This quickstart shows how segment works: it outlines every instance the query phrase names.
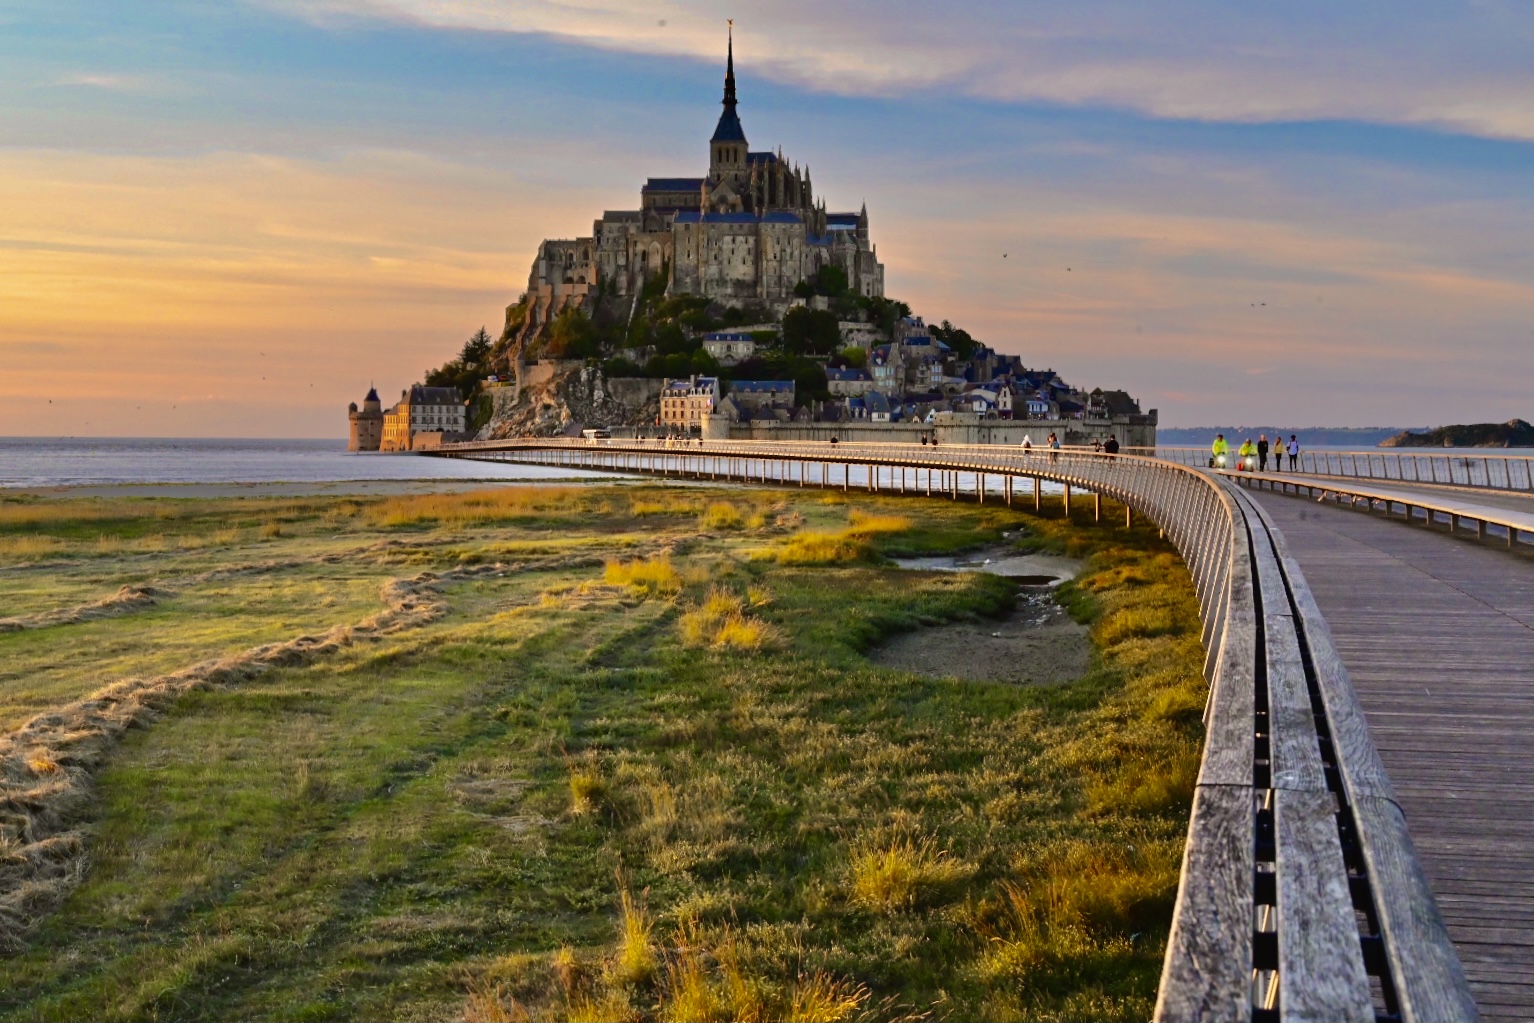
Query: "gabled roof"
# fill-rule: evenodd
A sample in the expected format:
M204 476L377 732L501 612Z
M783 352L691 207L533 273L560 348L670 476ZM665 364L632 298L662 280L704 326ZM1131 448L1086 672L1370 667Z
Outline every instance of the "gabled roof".
M778 160L776 153L769 151L763 152L749 152L747 158L748 164L771 163L776 163Z

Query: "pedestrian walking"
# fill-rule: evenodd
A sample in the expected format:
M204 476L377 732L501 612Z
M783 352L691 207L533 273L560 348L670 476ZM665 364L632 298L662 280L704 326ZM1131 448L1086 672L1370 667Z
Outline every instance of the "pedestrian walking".
M1032 444L1030 435L1025 434L1021 446L1025 457L1031 453Z
M1269 442L1265 434L1260 434L1257 444L1258 466L1260 471L1266 471L1267 467L1267 463L1270 447Z
M1061 446L1059 441L1055 433L1051 432L1048 436L1047 442L1047 446L1050 452L1050 463L1053 465L1058 463L1059 453Z
M1297 436L1292 434L1287 445L1287 452L1289 459L1289 467L1290 471L1298 471L1298 463L1300 451L1300 446L1297 440Z
M1115 435L1110 434L1110 436L1103 446L1103 449L1107 454L1116 456L1119 453L1120 445Z

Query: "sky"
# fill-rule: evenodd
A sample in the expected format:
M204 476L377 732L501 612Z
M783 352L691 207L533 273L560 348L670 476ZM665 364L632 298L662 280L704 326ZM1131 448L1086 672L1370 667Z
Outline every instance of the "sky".
M453 355L481 324L497 334L542 238L586 235L602 210L635 208L644 177L703 174L721 92L725 18L734 15L741 118L752 144L807 165L832 210L868 206L889 295L1079 385L1127 389L1171 427L1209 424L1416 425L1534 417L1534 7L1525 0L1296 2L1261 7L1189 0L1076 0L1072 3L758 0L738 11L690 0L136 0L133 4L8 0L0 15L0 435L345 436L345 406L375 384L386 399Z

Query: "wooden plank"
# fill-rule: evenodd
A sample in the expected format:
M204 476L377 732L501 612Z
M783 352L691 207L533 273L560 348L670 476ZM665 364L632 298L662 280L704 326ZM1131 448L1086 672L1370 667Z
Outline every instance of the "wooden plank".
M1179 887L1154 1017L1164 1023L1250 1020L1253 912L1254 830L1253 792L1250 786L1200 786L1195 793Z
M1441 918L1427 880L1415 854L1402 811L1393 801L1372 797L1353 800L1352 809L1382 931L1386 937L1385 946L1405 1021L1473 1020L1478 1017L1462 967Z
M1258 506L1258 513L1269 526L1278 558L1288 578L1291 596L1298 615L1297 626L1307 647L1320 692L1339 770L1349 797L1366 796L1393 799L1394 793L1369 733L1367 722L1348 673L1336 651L1327 622L1316 603L1299 564L1289 552L1287 542L1264 508Z
M1330 792L1278 790L1274 796L1279 957L1280 1015L1285 1023L1374 1023L1374 1010L1351 901L1332 797Z
M1254 595L1251 568L1242 541L1239 545L1233 537L1227 550L1230 561L1230 581L1221 616L1223 623L1217 647L1210 652L1216 655L1206 720L1206 733L1199 779L1201 785L1252 785L1255 750L1254 715L1254 675L1257 625L1254 610Z
M1294 619L1286 615L1265 615L1265 655L1269 708L1271 775L1272 788L1327 793L1330 801L1304 666L1295 629Z

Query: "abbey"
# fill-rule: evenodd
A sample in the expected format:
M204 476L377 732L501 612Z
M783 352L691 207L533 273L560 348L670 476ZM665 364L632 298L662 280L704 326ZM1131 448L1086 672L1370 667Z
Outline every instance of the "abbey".
M808 167L791 166L780 151L751 151L738 114L732 36L729 41L722 112L709 144L709 171L705 178L650 178L642 188L638 210L604 212L589 237L543 241L533 265L528 286L528 328L548 323L566 307L584 306L600 297L636 296L656 274L665 274L668 293L704 296L732 305L760 304L779 313L794 300L794 286L831 264L842 269L853 292L872 297L883 297L883 268L870 241L866 204L858 213L830 213L814 192Z

